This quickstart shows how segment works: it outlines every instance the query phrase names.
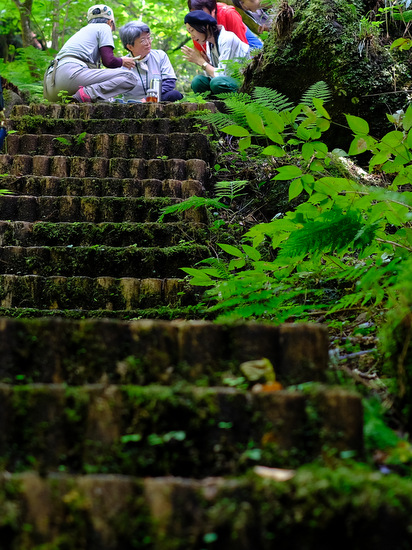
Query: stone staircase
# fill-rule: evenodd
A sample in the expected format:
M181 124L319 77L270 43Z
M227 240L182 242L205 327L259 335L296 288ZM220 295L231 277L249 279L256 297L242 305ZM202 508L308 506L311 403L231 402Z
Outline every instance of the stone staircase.
M15 107L10 122L6 153L0 156L1 187L14 192L0 197L0 469L0 550L46 550L213 549L330 548L321 542L325 529L333 529L340 514L330 515L327 523L314 521L326 508L335 488L324 484L324 503L315 514L311 501L319 491L320 478L291 473L289 482L262 478L261 472L275 477L312 461L348 452L361 456L363 447L361 402L358 395L326 384L328 338L325 329L319 325L219 324L195 319L197 297L181 278L180 266L190 266L209 255L205 213L187 213L159 225L160 208L206 190L212 153L205 131L200 131L188 114L199 108L214 109L214 104L186 104L144 105L36 105ZM269 360L285 389L276 391L262 379L257 386L245 377L241 365L252 360L255 370L263 357ZM349 543L355 532L342 529ZM363 523L370 530L371 515Z

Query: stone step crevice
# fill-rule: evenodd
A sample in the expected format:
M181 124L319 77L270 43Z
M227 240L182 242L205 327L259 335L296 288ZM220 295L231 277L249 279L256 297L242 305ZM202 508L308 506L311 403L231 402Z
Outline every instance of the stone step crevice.
M207 165L205 161L200 159L170 159L154 158L150 159L134 158L129 159L121 157L114 158L96 157L89 158L79 157L32 155L22 154L14 155L0 155L0 173L18 176L30 175L37 176L53 176L59 178L71 177L76 178L118 178L122 179L129 178L141 180L149 179L168 180L197 180L203 182L207 179Z
M11 134L7 140L7 154L13 157L17 155L28 154L39 156L59 156L64 155L90 158L91 157L103 157L108 159L120 157L128 159L135 158L149 159L162 157L179 158L187 160L195 158L207 161L211 159L207 134L198 133L144 134L118 134L87 134L77 144L70 134L63 135L35 134Z

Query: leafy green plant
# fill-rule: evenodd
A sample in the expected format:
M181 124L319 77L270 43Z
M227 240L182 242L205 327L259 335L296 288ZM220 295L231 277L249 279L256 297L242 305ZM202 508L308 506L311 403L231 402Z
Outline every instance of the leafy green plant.
M354 135L349 151L350 156L371 150L370 171L380 168L397 176L387 188L365 184L360 178L335 176L331 171L341 162L319 138L330 125L330 118L320 99L313 98L314 109L302 104L290 111L257 114L245 108L246 128L238 124L225 127L225 131L240 138L239 147L246 149L253 135L264 136L274 143L261 150L263 154L285 161L271 180L289 182L289 200L300 197L306 200L280 218L253 227L244 235L243 244L236 246L220 243L222 254L217 258L209 259L209 266L182 270L193 277L192 284L211 287L205 294L211 304L210 309L222 318L266 318L280 322L291 318L306 319L308 314L327 309L327 314L355 307L363 309L395 307L402 292L402 284L411 268L412 232L410 225L412 205L412 192L398 193L398 186L411 180L412 108L408 108L403 118L403 130L391 131L380 140L370 136L367 121L347 114L347 122Z

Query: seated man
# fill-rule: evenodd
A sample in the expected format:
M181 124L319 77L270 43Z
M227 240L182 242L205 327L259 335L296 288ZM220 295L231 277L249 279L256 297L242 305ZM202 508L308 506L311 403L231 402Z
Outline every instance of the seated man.
M133 21L126 24L119 29L120 38L124 46L135 60L135 65L132 71L137 78L137 82L134 88L130 90L123 95L124 100L136 100L140 101L146 99L148 90L152 79L157 79L161 80L161 96L158 101L169 101L173 102L182 99L183 95L175 89L176 81L176 76L167 54L161 50L151 50L151 40L150 29L145 23L137 21Z

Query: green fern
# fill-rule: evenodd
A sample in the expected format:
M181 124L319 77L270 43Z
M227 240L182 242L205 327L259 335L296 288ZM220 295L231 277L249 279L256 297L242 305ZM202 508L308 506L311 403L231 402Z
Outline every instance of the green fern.
M236 198L245 194L241 192L246 186L248 184L248 180L241 180L237 181L220 181L215 184L215 194L218 199L228 198L231 202Z
M314 98L323 100L324 104L332 98L332 94L326 82L323 81L319 81L314 84L308 88L308 89L302 96L300 103L304 104L312 108L313 106L313 100Z
M165 207L161 211L161 215L158 221L161 223L166 215L175 214L179 214L184 212L192 208L197 208L208 207L217 209L222 208L226 208L228 207L217 199L195 196L193 196L179 203Z
M259 104L271 110L278 111L292 109L294 105L286 96L275 90L265 87L256 87L253 91L252 96L255 101Z

